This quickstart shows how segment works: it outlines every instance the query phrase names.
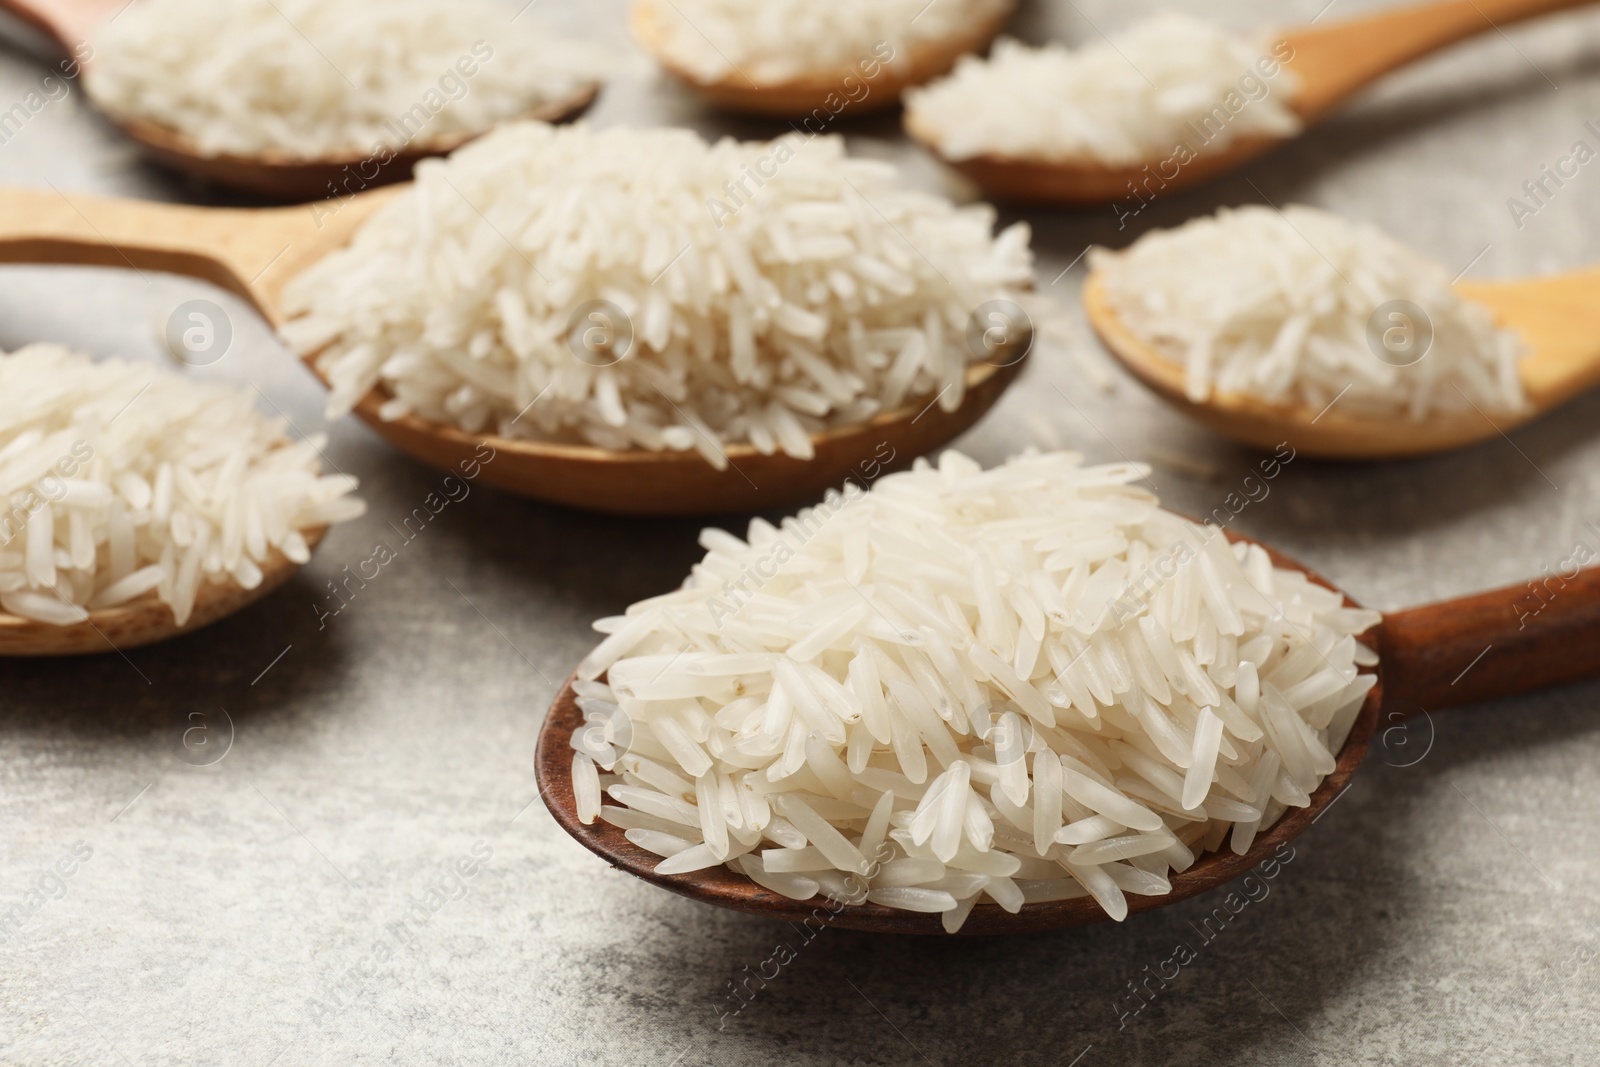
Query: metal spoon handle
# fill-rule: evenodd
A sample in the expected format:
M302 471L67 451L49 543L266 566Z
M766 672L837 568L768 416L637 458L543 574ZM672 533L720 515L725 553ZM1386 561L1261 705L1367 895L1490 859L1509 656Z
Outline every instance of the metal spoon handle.
M1600 675L1600 568L1580 569L1582 564L1600 556L1586 545L1580 545L1570 557L1526 584L1386 615L1381 630L1379 649L1387 712L1407 715L1533 691Z

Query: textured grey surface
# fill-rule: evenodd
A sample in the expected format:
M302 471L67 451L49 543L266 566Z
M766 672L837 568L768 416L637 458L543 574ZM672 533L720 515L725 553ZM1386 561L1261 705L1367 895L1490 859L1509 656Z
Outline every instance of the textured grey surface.
M448 509L324 630L313 609L326 583L441 481L347 421L331 427L330 460L362 479L371 514L334 532L302 576L268 601L214 628L161 647L70 662L0 663L0 915L21 904L25 919L0 939L0 1063L9 1064L671 1064L1594 1064L1600 1036L1600 825L1598 684L1441 714L1369 763L1254 903L1208 943L1195 926L1218 900L1207 897L1113 926L1018 939L904 942L830 931L805 944L789 927L687 903L610 870L563 836L537 802L530 768L536 729L555 685L592 643L587 621L676 584L696 555L694 522L626 522L544 507L481 488ZM1222 184L1156 204L1120 235L1109 212L1034 212L1041 283L1073 318L1082 265L1050 284L1090 241L1112 241L1228 203L1307 201L1369 220L1475 276L1512 276L1600 260L1600 169L1589 167L1520 230L1505 201L1600 118L1600 11L1491 34L1391 80L1327 126ZM1600 399L1587 399L1515 435L1451 457L1371 468L1295 462L1237 525L1301 557L1369 603L1387 609L1523 580L1569 556L1585 521L1600 519ZM195 282L133 272L0 268L0 348L46 339L156 360L157 331L180 300L206 295L231 309L235 348L205 375L254 386L304 432L322 431L318 388L241 305ZM1207 512L1246 474L1252 458L1173 416L1128 380L1100 393L1060 354L1045 357L962 446L989 463L1027 444L1076 447L1093 459L1156 458L1153 479L1171 506ZM220 199L137 162L100 119L68 102L51 104L0 150L0 182L171 199ZM592 116L596 124L666 122L755 136L773 126L718 120L638 65L620 75ZM1154 5L1066 0L1025 6L1018 33L1085 41ZM892 117L845 124L857 150L907 161L909 181L938 184L939 170L898 143ZM623 46L620 2L541 2L534 13ZM1313 17L1325 1L1189 3L1180 5L1240 26ZM0 105L21 98L47 71L36 53L0 46ZM736 1016L728 989L787 942L796 957ZM203 720L221 745L232 722L232 749L207 768L177 758L181 730ZM1126 984L1161 970L1181 941L1196 954L1137 1016ZM1340 0L1325 19L1376 5Z

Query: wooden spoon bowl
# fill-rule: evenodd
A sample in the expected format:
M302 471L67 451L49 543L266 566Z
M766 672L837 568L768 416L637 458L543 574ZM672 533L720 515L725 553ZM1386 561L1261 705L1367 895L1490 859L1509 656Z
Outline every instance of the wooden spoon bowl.
M68 627L44 623L0 611L0 657L54 657L124 651L198 630L247 607L273 593L301 569L277 551L261 566L262 580L254 589L245 589L230 578L219 582L205 582L199 589L190 617L183 625L177 625L171 609L153 591L117 607L92 611L86 621ZM315 550L326 534L326 525L301 531L309 549Z
M537 781L541 797L559 825L580 844L616 867L665 889L702 902L794 923L813 918L841 928L900 934L944 934L941 915L912 912L871 903L852 904L835 911L822 896L801 901L772 892L724 866L665 877L654 872L662 858L628 841L622 829L601 819L586 825L579 819L571 781L572 735L586 726L570 677L551 706L540 732L535 757ZM1240 876L1306 829L1344 787L1367 751L1377 723L1383 694L1381 683L1371 691L1331 773L1312 796L1310 807L1289 810L1272 827L1262 830L1245 856L1226 850L1204 854L1186 872L1170 876L1171 893L1158 897L1127 895L1130 915L1183 900ZM1109 917L1090 896L1075 899L1026 905L1013 915L987 899L975 906L959 932L964 935L1030 933L1107 921ZM1268 549L1276 566L1298 569L1329 589L1335 588L1293 561Z
M479 435L410 415L386 422L378 413L386 396L376 390L358 403L356 414L392 445L440 470L454 470L475 459L482 464L481 481L534 499L611 514L657 516L754 511L820 499L826 490L908 466L915 458L934 451L971 427L996 403L1027 362L1025 357L1004 364L978 363L968 366L964 401L954 412L944 412L928 396L862 424L835 428L811 435L814 457L805 461L780 452L766 456L749 443L723 446L729 469L717 470L697 452L612 451L592 446ZM484 447L492 450L493 459L483 460Z
M861 425L830 429L812 436L815 458L801 461L782 453L766 457L749 445L727 446L728 470L718 471L697 452L613 451L591 446L476 434L414 416L385 421L379 413L386 396L378 390L361 399L355 411L378 435L424 463L455 472L467 461L479 462L483 482L543 501L621 514L658 515L746 511L815 500L825 489L878 469L904 465L963 433L997 401L1022 369L1031 339L1017 338L1017 345L994 362L969 365L963 401L951 412L923 397ZM275 327L283 324L282 287L305 267L347 244L361 223L402 189L392 186L339 201L291 208L221 209L188 207L17 189L0 191L0 262L71 263L166 271L202 278L244 297Z
M1348 786L1382 722L1386 731L1412 714L1523 692L1600 674L1600 569L1579 572L1568 587L1526 626L1515 608L1527 590L1515 587L1388 615L1362 640L1378 650L1380 680L1367 697L1332 770L1303 808L1291 809L1257 836L1243 857L1227 849L1204 854L1185 872L1170 876L1171 892L1159 897L1128 895L1130 915L1191 898L1242 876L1310 828ZM790 922L818 921L825 925L882 933L944 934L941 917L871 904L830 905L821 896L800 902L772 892L723 866L665 877L654 872L661 858L629 842L621 829L601 819L587 826L579 820L571 780L571 736L586 725L569 680L557 696L541 728L534 762L540 795L561 829L609 864L660 887L701 902ZM960 932L967 935L1031 933L1108 921L1108 916L1091 897L1026 905L1013 915L988 900L975 906ZM1267 548L1276 566L1297 569L1326 588L1337 589L1293 560Z
M134 141L151 159L171 169L203 178L220 186L252 193L270 200L306 201L345 196L357 191L409 180L416 165L424 159L446 155L480 136L482 132L428 138L412 142L382 159L373 153L352 152L309 157L271 150L252 155L203 152L191 138L177 131L145 121L112 117L124 134ZM587 84L567 98L528 112L517 119L560 123L580 117L592 104L600 91L598 84Z
M409 179L416 164L423 159L448 154L482 133L423 138L391 150L384 157L372 151L355 150L311 156L270 150L248 155L208 152L182 132L140 119L110 115L106 116L151 158L166 167L228 187L271 199L298 201L347 196L354 192ZM128 0L0 0L0 10L8 11L52 38L68 56L77 57L100 25L120 14L128 5ZM599 84L587 84L568 97L531 110L519 118L556 123L576 118L589 108L598 95ZM87 67L93 56L81 60L80 68Z
M1308 25L1276 35L1291 56L1283 66L1299 83L1288 104L1307 127L1319 122L1373 82L1396 69L1460 41L1523 20L1585 4L1589 0L1445 0L1431 4L1387 10L1323 26ZM1247 164L1281 143L1277 137L1240 136L1213 151L1190 141L1196 157L1180 165L1172 158L1146 160L1134 165L1110 165L1078 158L1032 158L993 153L944 161L974 181L989 198L1018 202L1081 206L1119 204L1135 215L1153 197L1196 186ZM943 159L937 130L908 116L907 133ZM1272 87L1274 78L1262 79Z
M1460 448L1498 436L1566 402L1600 384L1600 267L1563 275L1521 281L1464 283L1456 287L1463 297L1491 308L1501 327L1516 331L1530 349L1518 367L1530 406L1513 414L1491 414L1477 410L1437 413L1419 421L1403 418L1383 418L1341 411L1336 403L1327 407L1270 403L1246 394L1214 393L1198 404L1186 395L1184 368L1134 334L1110 305L1101 275L1092 272L1083 289L1086 316L1107 349L1137 378L1168 402L1218 434L1255 448L1270 450L1285 441L1305 455L1326 459L1367 460L1407 458Z
M881 65L878 73L870 78L856 66L814 71L779 82L758 84L738 70L708 82L675 61L667 46L669 30L662 20L673 16L660 11L661 0L634 0L628 18L634 39L651 54L666 72L719 108L748 114L787 118L804 118L821 109L830 122L841 110L826 107L830 96L846 102L844 110L853 116L871 113L892 106L907 89L948 72L962 55L983 50L1009 20L1010 10L1002 10L973 24L963 32L943 40L914 42L907 56ZM853 82L868 86L869 92L857 101L848 101L847 90Z

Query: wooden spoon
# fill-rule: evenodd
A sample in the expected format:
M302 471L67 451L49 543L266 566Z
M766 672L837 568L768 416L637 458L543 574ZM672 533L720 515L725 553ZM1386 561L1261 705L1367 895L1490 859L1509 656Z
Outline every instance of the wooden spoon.
M1578 572L1537 614L1524 620L1516 605L1529 601L1527 588L1519 586L1391 614L1362 639L1380 653L1380 683L1370 692L1330 775L1312 795L1308 808L1291 809L1259 835L1243 857L1226 850L1204 854L1185 872L1170 876L1171 893L1159 897L1128 895L1130 915L1181 901L1242 876L1309 828L1345 790L1382 722L1385 735L1411 715L1535 690L1600 674L1600 568ZM535 759L539 793L559 825L585 847L614 866L690 899L789 922L812 920L844 928L889 933L942 934L941 916L908 912L867 903L834 909L821 896L800 902L769 891L724 867L664 877L654 872L661 858L629 842L620 828L600 820L589 826L579 822L570 778L572 755L569 738L586 724L569 680L557 697L541 729ZM1096 923L1109 918L1093 899L1086 898L1025 905L1014 915L988 900L974 907L961 934L1027 933ZM1268 549L1276 566L1298 569L1329 589L1335 588L1292 560Z
M1519 369L1530 407L1515 414L1489 414L1478 410L1434 414L1419 422L1404 417L1382 418L1341 411L1337 403L1327 407L1272 404L1246 394L1216 394L1197 404L1186 395L1184 368L1134 335L1109 305L1101 276L1091 273L1082 293L1088 319L1107 348L1137 377L1166 400L1217 433L1253 447L1269 449L1286 440L1300 453L1320 458L1358 460L1395 459L1445 451L1493 438L1558 406L1600 384L1600 267L1531 280L1460 283L1456 289L1464 297L1493 309L1500 326L1516 331L1530 348Z
M0 611L0 657L49 657L123 651L194 631L235 613L272 593L301 569L277 551L261 566L262 580L255 589L246 590L231 579L203 583L199 590L189 619L180 627L175 621L171 608L152 591L121 606L89 612L88 621L68 626L51 625ZM309 549L315 550L325 535L326 525L300 531Z
M305 156L274 150L248 155L204 152L188 135L144 120L107 116L152 159L170 168L206 179L219 185L278 200L316 200L409 179L417 161L446 154L482 134L458 134L416 139L384 158L370 151L350 151L320 156ZM121 13L131 0L0 0L0 10L8 11L50 36L67 54L87 65L93 51L86 46L101 23ZM531 110L520 117L554 123L577 117L594 102L600 86L588 83L566 99Z
M451 471L481 466L481 481L544 501L619 514L664 515L756 510L815 500L853 476L902 466L950 441L974 424L998 399L1026 362L1027 344L1021 339L1002 360L969 365L962 404L948 413L925 397L859 425L831 429L813 436L814 459L800 460L784 454L764 455L747 443L726 446L729 468L719 472L696 452L613 451L595 447L474 434L412 415L386 421L378 413L387 396L377 389L359 402L355 413L387 441L425 463ZM0 262L72 263L175 272L208 280L249 300L274 328L283 324L282 291L285 283L318 259L344 246L374 209L402 190L391 186L335 202L271 209L200 208L19 189L0 189Z
M1378 12L1323 26L1304 26L1277 37L1293 50L1284 67L1299 79L1299 89L1288 103L1309 128L1370 84L1395 69L1462 40L1533 17L1583 5L1589 0L1445 0L1435 3ZM1191 187L1244 165L1279 143L1278 137L1241 136L1216 151L1200 150L1194 159L1180 166L1167 156L1127 166L1103 164L1081 159L1030 158L993 154L946 162L973 180L989 197L1013 201L1082 206L1126 202L1131 210L1154 196ZM939 155L937 130L908 120L908 134Z
M963 54L983 50L1009 19L1010 9L998 11L951 38L917 42L909 47L909 54L878 66L878 73L870 77L857 65L808 72L781 82L757 84L738 70L708 82L676 62L665 45L670 35L662 20L669 17L660 7L663 0L635 0L630 10L630 27L637 42L656 59L663 69L717 106L744 113L777 117L804 118L821 108L830 122L841 110L826 107L829 96L845 102L844 111L852 115L867 114L893 105L906 89L946 73ZM857 82L870 90L858 100L850 101L847 94ZM862 62L879 57L863 55Z

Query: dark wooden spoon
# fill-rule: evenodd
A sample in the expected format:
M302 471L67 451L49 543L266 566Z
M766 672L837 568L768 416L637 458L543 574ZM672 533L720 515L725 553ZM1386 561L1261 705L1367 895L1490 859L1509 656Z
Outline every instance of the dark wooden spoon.
M1227 849L1202 855L1186 872L1170 876L1171 892L1162 896L1127 896L1130 915L1190 898L1244 875L1308 829L1346 788L1382 723L1385 731L1411 715L1535 690L1600 674L1600 567L1568 579L1537 614L1527 618L1517 605L1531 603L1526 587L1512 587L1390 614L1362 639L1378 651L1380 682L1370 692L1331 773L1311 796L1309 807L1292 809L1255 837L1253 847L1242 857ZM793 922L814 919L837 927L887 933L944 934L940 915L909 912L868 903L835 909L821 896L800 902L774 893L723 866L668 877L654 873L661 858L629 842L621 829L601 820L587 826L578 820L571 780L571 735L585 724L569 679L555 700L541 729L535 757L540 795L560 826L581 844L616 867L673 892L713 905ZM988 900L974 907L961 934L1002 934L1036 932L1106 921L1109 917L1091 897L1027 905L1012 915ZM1340 590L1298 563L1267 548L1276 566L1300 570L1327 589Z

